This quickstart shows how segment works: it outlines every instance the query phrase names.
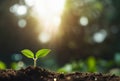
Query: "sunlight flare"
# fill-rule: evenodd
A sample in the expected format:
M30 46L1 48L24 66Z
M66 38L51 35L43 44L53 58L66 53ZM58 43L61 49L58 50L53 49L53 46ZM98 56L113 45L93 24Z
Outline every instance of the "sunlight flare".
M42 32L47 32L47 35L48 33L50 37L57 35L61 22L61 16L63 12L65 3L66 0L35 0L34 3L33 9L36 15L36 16L40 22L42 27ZM44 36L43 38L45 38Z

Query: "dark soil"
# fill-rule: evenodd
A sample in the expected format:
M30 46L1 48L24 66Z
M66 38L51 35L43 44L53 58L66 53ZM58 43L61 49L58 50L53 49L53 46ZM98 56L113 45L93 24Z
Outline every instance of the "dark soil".
M120 81L120 76L111 75L107 74L97 73L89 73L81 72L77 72L66 74L58 73L49 71L45 69L36 67L36 68L29 66L31 67L28 67L25 69L18 70L18 71L10 69L4 70L0 70L0 81Z

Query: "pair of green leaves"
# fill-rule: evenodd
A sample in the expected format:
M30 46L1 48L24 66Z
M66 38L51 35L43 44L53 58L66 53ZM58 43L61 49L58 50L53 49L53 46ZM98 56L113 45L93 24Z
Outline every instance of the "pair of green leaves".
M48 49L42 49L37 51L35 55L31 50L27 49L25 49L21 51L23 55L24 55L29 58L34 58L32 59L36 58L37 59L41 57L44 57L52 50Z

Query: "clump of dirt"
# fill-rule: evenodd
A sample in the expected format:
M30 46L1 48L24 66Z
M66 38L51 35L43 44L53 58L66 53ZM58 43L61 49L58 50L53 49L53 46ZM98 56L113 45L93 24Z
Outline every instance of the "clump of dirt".
M43 68L37 67L33 68L35 67L30 66L25 69L17 70L8 69L6 70L0 70L0 81L120 81L120 76L111 75L107 74L97 73L91 73L81 72L77 72L66 74L59 73L50 71Z

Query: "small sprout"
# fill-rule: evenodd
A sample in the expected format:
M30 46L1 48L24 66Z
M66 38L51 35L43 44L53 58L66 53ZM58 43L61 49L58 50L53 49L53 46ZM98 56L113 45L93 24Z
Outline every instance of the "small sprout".
M31 50L27 49L25 49L21 51L23 55L24 55L29 58L32 58L34 61L34 67L36 67L36 62L38 58L44 57L52 50L48 49L42 49L37 51L35 55Z

